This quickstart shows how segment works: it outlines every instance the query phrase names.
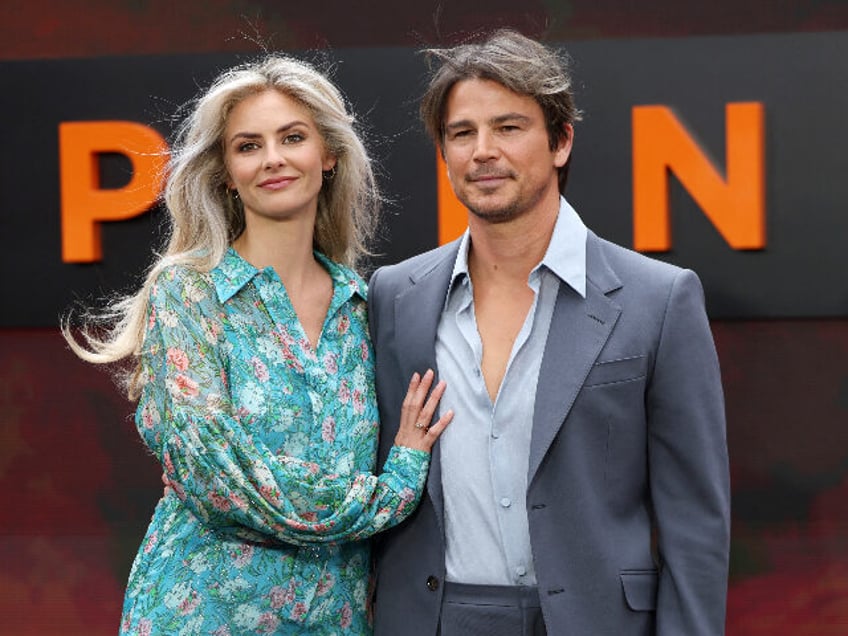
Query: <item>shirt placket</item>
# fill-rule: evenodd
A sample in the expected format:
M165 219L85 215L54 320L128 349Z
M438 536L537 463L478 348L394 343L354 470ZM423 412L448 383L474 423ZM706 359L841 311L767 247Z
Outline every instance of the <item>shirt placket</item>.
M515 373L517 359L522 355L522 351L530 336L539 296L539 272L535 270L531 273L529 284L534 292L534 300L513 346L498 396L492 407L490 455L492 486L495 499L494 503L501 531L503 548L510 580L517 585L525 584L533 569L531 556L519 547L524 543L516 539L528 533L525 497L526 483L525 477L529 450L530 423L526 418L526 410L517 408L515 404L523 402L520 396L511 395L505 404L501 399L501 395L506 396L510 389L509 385Z

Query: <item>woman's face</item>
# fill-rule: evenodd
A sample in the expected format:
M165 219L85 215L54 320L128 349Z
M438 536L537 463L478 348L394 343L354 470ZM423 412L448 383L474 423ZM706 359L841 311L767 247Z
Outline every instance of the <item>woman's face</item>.
M322 184L322 172L331 169L337 160L326 151L323 141L308 110L298 102L276 90L270 89L247 97L231 109L224 131L224 160L228 175L227 187L237 190L243 205L247 227L265 221L286 221L305 216L314 222L318 197Z

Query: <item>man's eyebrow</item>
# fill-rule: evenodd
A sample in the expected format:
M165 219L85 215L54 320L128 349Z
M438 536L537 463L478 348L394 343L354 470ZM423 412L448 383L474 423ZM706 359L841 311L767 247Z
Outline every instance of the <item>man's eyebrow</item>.
M495 125L504 123L510 121L519 121L525 123L532 121L530 117L520 113L513 112L500 115L495 117L490 120L490 123Z
M491 118L488 123L491 125L499 125L507 122L514 121L526 123L532 120L529 116L515 112L509 112ZM468 119L461 120L450 122L445 125L445 130L447 131L465 128L472 128L476 125Z
M445 130L452 130L456 129L473 127L474 126L471 120L465 119L447 123L445 126Z

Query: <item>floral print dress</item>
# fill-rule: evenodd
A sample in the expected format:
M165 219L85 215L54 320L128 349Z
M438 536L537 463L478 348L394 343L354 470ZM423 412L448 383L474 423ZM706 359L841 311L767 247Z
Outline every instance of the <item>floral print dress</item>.
M161 463L170 486L158 504L131 571L124 604L121 634L230 634L370 634L367 611L370 561L367 537L402 520L414 509L423 488L430 454L395 446L380 475L375 475L378 416L373 381L374 360L367 329L364 281L351 271L315 253L332 277L334 292L316 351L309 343L280 280L272 268L257 270L230 248L218 266L207 274L177 265L165 270L154 284L141 356L143 385L135 422L144 442Z

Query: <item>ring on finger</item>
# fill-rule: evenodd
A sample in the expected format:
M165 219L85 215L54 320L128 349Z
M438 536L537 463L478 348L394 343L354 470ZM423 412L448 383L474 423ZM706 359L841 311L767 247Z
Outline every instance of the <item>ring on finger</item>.
M424 429L426 430L428 428L424 423L420 422L416 422L415 425L414 425L416 429Z

